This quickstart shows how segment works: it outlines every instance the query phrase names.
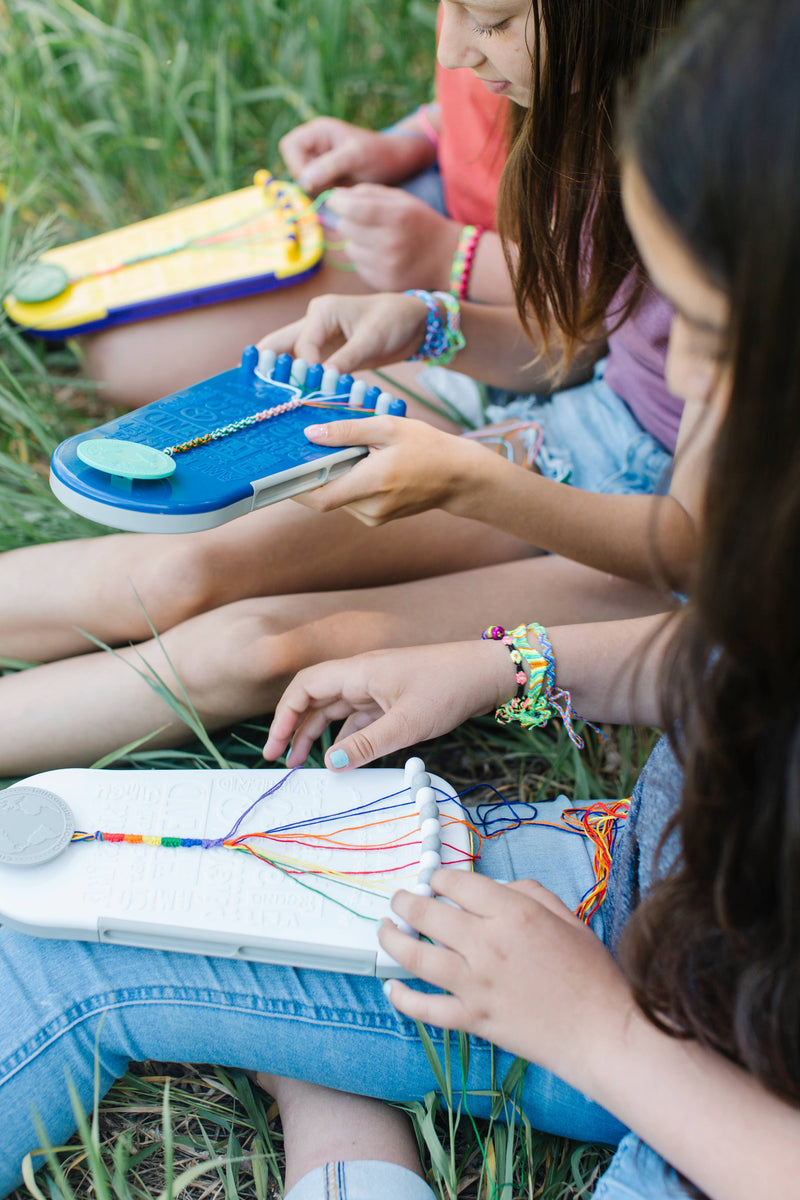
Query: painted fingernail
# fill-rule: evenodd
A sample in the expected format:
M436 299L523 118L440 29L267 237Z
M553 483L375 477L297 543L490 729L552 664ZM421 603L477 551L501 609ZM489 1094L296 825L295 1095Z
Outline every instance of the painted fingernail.
M341 749L333 749L329 756L329 762L330 766L336 769L342 768L348 766L350 761L347 752Z
M324 437L327 431L325 425L311 425L304 428L304 435L309 438L319 438Z
M384 981L382 989L384 994L387 998L391 998L391 994L393 983L392 979Z

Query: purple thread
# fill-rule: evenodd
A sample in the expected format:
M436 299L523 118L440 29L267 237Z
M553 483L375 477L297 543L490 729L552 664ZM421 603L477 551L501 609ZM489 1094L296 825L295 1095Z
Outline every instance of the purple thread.
M262 794L242 813L228 833L221 838L202 843L204 848L219 846L234 837L244 820L256 807L262 800L271 796L280 790L290 778L300 768L292 768L276 784Z

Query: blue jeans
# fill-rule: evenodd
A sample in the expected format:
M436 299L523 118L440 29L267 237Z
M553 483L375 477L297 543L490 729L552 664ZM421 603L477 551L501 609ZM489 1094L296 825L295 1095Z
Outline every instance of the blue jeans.
M19 1183L21 1158L38 1143L30 1111L34 1104L52 1143L65 1141L74 1127L65 1080L69 1074L85 1107L91 1107L96 1053L102 1093L134 1060L210 1061L308 1080L343 1090L399 1101L418 1098L437 1086L415 1025L398 1014L385 997L378 979L123 947L32 938L3 927L0 931L0 1180L0 1196ZM583 838L531 825L485 842L480 871L500 880L535 876L573 908L594 881L589 849ZM530 1066L525 1078L521 1103L534 1128L583 1140L617 1143L627 1131L613 1116L548 1072ZM514 1058L472 1037L468 1078L462 1079L455 1040L453 1046L453 1090L466 1090L468 1106L475 1116L487 1116L491 1101L470 1092L491 1089L508 1071ZM430 1034L441 1058L445 1033L431 1027ZM549 820L567 801L545 806ZM606 1200L631 1193L606 1191ZM595 932L603 936L602 921L595 919Z
M441 367L425 368L419 382L475 428L512 419L537 422L543 440L535 462L543 476L589 491L607 494L649 494L667 491L672 455L640 425L627 405L604 381L605 360L597 363L591 381L556 392L549 396L519 395L485 387L463 374ZM526 435L536 441L535 430Z

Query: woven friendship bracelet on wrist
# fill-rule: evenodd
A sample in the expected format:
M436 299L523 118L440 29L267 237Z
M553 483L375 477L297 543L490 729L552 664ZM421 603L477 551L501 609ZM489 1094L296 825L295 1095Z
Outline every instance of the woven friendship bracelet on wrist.
M599 728L575 712L569 692L555 685L555 662L551 643L546 631L541 625L533 623L529 625L521 625L508 632L501 626L490 627L482 633L482 638L500 641L508 646L513 661L526 662L529 673L523 696L518 694L496 710L495 717L500 724L507 724L515 720L525 729L541 727L556 715L560 717L570 739L579 750L584 747L584 741L572 726L575 721L582 721L595 731L601 740L605 737ZM533 648L528 644L529 631L535 633L542 651Z
M411 357L409 361L423 360L432 365L447 366L456 353L465 347L466 342L460 329L460 306L458 300L449 293L437 292L432 293L417 289L409 289L405 294L413 296L423 301L428 309L425 338L419 351ZM445 309L445 320L440 316L439 303Z
M467 296L470 277L474 258L478 243L484 231L483 226L467 225L462 229L452 263L450 277L450 292L459 300L465 300Z

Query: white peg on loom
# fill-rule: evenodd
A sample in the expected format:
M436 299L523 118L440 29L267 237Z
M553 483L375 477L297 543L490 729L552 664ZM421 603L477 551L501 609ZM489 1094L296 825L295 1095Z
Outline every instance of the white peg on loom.
M389 392L381 392L378 396L375 402L374 407L375 415L383 415L387 414L394 398Z
M321 394L333 396L336 392L340 375L339 371L333 367L325 368L319 390Z
M264 376L269 376L274 367L276 360L276 353L270 349L264 349L260 351L258 365L259 372Z
M348 406L352 408L359 408L363 407L367 386L366 381L358 379L354 382L348 398ZM422 759L411 759L410 762L418 763L422 764Z
M441 834L441 827L439 819L433 816L429 816L422 820L420 826L420 832L423 839L431 837L440 838Z
M412 757L407 760L404 766L404 782L407 787L411 785L415 775L424 771L424 764L422 759L418 757ZM355 389L360 381L357 381L353 386L353 391Z
M440 853L432 849L422 851L420 858L420 865L421 869L431 868L435 871L441 867L442 862Z
M424 786L419 788L415 796L420 823L428 819L438 819L439 811L435 793L430 786Z
M308 363L302 358L296 358L291 369L290 382L301 388L304 386L308 370Z

